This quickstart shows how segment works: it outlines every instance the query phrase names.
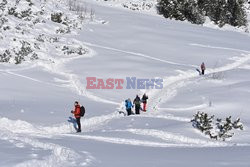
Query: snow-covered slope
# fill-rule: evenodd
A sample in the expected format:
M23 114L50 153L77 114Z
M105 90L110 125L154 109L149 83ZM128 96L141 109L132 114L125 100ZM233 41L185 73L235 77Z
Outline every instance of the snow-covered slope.
M154 15L158 15L157 9L157 6L158 0L94 0L96 1L100 4L108 6L117 7L121 9L126 9L141 13ZM227 31L233 31L245 33L249 33L250 25L250 24L247 25L248 26L235 27L228 24L226 24L222 27L219 26L209 19L209 17L206 17L205 23L202 26L211 28L216 29ZM247 13L248 21L250 23L250 7L249 5L250 3L245 3L245 8ZM162 17L164 16L160 16L160 15L158 16Z
M33 44L32 38L39 33L52 34L61 38L60 46L74 42L86 48L87 52L83 55L66 55L59 51L54 54L58 43L47 43L43 45L43 57L33 61L28 60L19 65L0 63L0 149L0 166L100 166L104 167L119 166L143 166L147 167L184 166L249 166L250 144L249 140L250 134L249 128L250 124L249 107L250 89L250 57L249 36L235 32L221 31L180 22L172 21L152 15L148 15L112 7L106 7L95 2L88 0L84 4L95 11L94 22L84 22L81 30L74 29L74 34L55 34L54 29L62 25L50 21L34 28L28 41ZM235 135L231 139L224 142L220 140L212 140L192 127L190 120L197 111L202 111L223 119L231 115L234 119L240 117L244 126L244 131L234 131ZM132 77L153 79L157 77L164 79L164 87L160 90L153 89L145 90L134 89L110 90L86 90L86 77L111 78L121 78ZM125 117L116 111L124 110L123 103L126 98L134 98L136 94L142 95L145 91L149 96L148 111L137 116ZM86 114L82 121L82 133L76 135L70 112L76 99L86 107ZM205 76L199 76L196 70L202 61L206 62L207 70ZM19 37L20 33L6 33L4 38L8 39L10 35ZM11 43L5 47L2 40L0 45L2 49L12 47ZM47 9L55 9L49 1ZM66 12L68 5L63 5Z
M19 1L3 1L0 5L1 9L0 18L1 22L0 27L1 36L0 37L1 42L0 47L0 62L6 62L18 64L28 60L34 61L38 59L54 62L51 58L52 53L56 57L64 55L66 57L82 56L90 51L79 41L76 41L73 37L77 30L82 28L83 24L89 22L95 22L93 19L94 13L90 14L88 7L78 2L74 5L69 5L68 1L53 0L55 1L40 1L36 0L30 1L23 0Z

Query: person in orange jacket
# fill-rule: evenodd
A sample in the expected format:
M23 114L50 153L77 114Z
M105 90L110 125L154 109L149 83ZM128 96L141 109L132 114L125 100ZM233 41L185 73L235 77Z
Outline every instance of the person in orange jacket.
M73 113L76 119L76 120L78 127L77 132L81 132L81 122L80 121L81 117L80 112L81 108L80 110L80 104L76 101L75 100L74 107L75 105L75 110L72 110L71 113Z

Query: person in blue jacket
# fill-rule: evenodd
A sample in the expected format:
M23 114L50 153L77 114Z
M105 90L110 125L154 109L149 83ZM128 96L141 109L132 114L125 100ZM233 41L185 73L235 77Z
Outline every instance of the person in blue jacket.
M128 116L132 114L132 110L133 106L131 101L132 100L129 99L125 100L125 105L127 113Z

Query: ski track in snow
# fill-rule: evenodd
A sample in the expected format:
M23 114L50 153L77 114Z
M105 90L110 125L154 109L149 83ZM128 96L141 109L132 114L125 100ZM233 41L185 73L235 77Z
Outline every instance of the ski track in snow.
M159 110L166 111L187 111L200 110L208 107L210 105L206 104L202 104L200 105L189 107L175 108L158 108Z
M219 142L215 142L207 141L199 139L192 138L181 135L168 132L159 130L151 129L129 129L125 130L119 130L123 132L128 132L139 135L152 136L150 137L161 139L167 142L178 144L184 144L188 145L192 147L200 147L221 146L228 146L228 144L227 143Z
M58 136L72 137L81 138L81 139L98 141L99 142L103 142L115 144L130 145L135 146L154 147L222 147L229 146L229 144L225 144L221 143L217 144L213 143L213 144L206 143L206 145L205 146L203 141L203 145L195 144L191 143L180 143L162 142L154 142L145 140L129 139L122 138L108 137L89 135L84 135L66 134L62 134ZM200 142L202 143L202 139ZM138 132L137 134L139 134ZM185 140L184 138L183 140ZM193 140L195 140L194 138Z
M51 86L62 87L61 85L58 85L46 82L39 80L34 78L19 74L15 73L11 71L7 71L9 70L5 71L6 74L14 75L15 76L30 80L36 82L49 85Z
M152 118L156 118L161 119L172 120L182 122L190 122L190 119L192 118L180 117L169 114L161 115L157 114L157 115L153 113L152 114L150 113L151 114L142 115L139 117Z
M192 65L177 63L161 59L155 57L149 56L145 54L135 52L127 51L123 50L110 47L106 46L98 45L99 44L94 44L86 42L84 42L85 45L94 47L103 49L117 52L128 54L139 57L142 57L148 59L157 61L165 63L172 65L182 66L189 67L197 67L196 65Z
M42 83L46 83L39 80L26 76L15 73L14 72L6 71L6 73L12 75L24 78L32 81Z
M245 53L249 54L250 52L250 51L248 51L239 49L224 47L218 47L209 45L205 45L201 44L192 43L189 45L193 46L207 48L215 49L228 50L235 51L243 53Z
M13 72L22 71L31 69L35 67L34 65L25 66L24 64L24 67L17 68L11 69L12 68L8 69L0 69L0 72L8 72L6 71Z
M216 147L220 147L241 146L250 146L250 144L246 143L242 143L240 144L220 142L216 141L212 142L204 140L192 138L163 131L147 129L129 129L127 130L117 130L114 132L129 132L133 134L139 135L150 136L150 137L160 139L164 141L162 142L156 142L144 140L140 140L132 138L107 137L101 136L87 135L65 134L60 134L57 136L68 137L73 137L82 139L108 143L124 145L138 146L151 147L165 148L168 147L189 147L193 148Z

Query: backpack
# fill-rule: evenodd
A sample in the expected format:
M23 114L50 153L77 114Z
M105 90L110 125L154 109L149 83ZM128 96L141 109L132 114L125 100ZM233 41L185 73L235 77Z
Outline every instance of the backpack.
M128 100L125 100L125 106L127 109L128 105Z
M140 100L141 99L137 98L134 100L134 104L137 106L141 105L140 104Z
M84 117L85 113L85 109L84 106L81 106L80 109L80 116L83 117Z

